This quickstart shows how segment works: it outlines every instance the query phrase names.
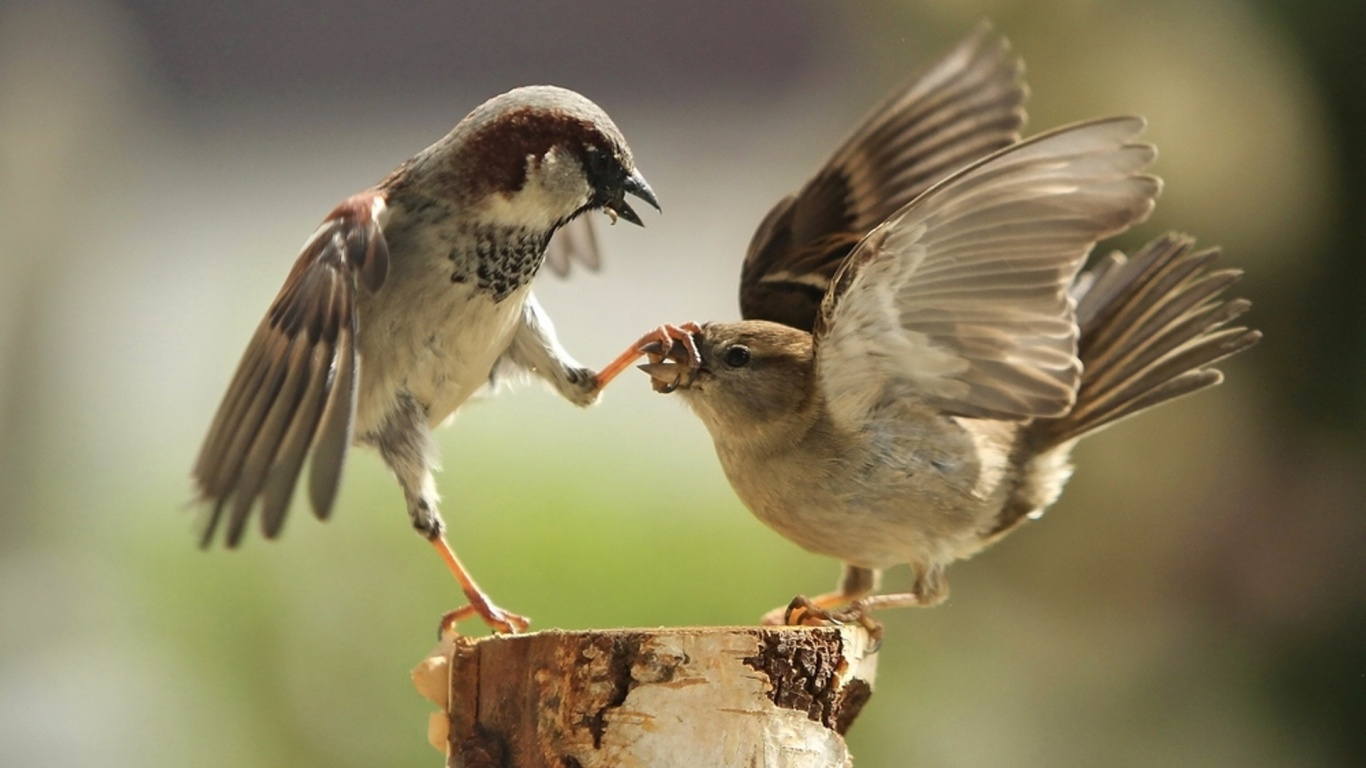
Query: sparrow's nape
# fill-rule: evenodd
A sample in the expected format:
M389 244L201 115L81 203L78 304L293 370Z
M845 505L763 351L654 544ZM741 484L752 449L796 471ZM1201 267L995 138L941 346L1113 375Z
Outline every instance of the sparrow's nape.
M439 636L443 635L458 622L476 615L495 632L514 634L524 631L529 627L530 620L523 616L509 612L495 605L480 588L462 564L454 551L442 535L437 535L431 542L459 584L463 593L469 601L468 605L445 614L440 621Z
M701 357L695 343L694 334L700 334L703 330L695 323L691 322L676 326L667 324L659 326L641 337L599 372L594 380L599 391L642 356L661 357L668 356L694 369L701 364Z

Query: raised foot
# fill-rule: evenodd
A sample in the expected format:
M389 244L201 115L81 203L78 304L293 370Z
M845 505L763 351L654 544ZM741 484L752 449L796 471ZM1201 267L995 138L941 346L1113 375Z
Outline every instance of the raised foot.
M642 339L641 350L647 355L650 362L637 367L652 377L652 387L656 392L668 394L683 386L690 386L702 364L701 354L696 345L696 339L702 332L701 326L690 322L679 325L663 325Z
M667 324L659 326L641 337L596 375L595 380L598 389L602 388L642 356L648 355L653 363L659 363L667 356L687 364L689 369L694 369L702 362L694 340L693 334L702 332L696 323L689 322L677 326Z

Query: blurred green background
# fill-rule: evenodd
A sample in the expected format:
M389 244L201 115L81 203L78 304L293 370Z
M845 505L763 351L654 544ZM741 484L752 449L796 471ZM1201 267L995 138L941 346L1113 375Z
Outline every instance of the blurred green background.
M889 614L876 695L850 735L859 766L1366 765L1366 54L1366 4L1353 0L781 2L486 3L46 1L0 3L0 765L438 766L424 735L429 705L413 692L407 672L432 646L436 617L461 601L442 565L408 528L399 491L373 453L353 453L336 519L324 527L297 508L283 540L204 554L193 548L187 471L239 354L306 236L337 200L372 183L488 96L519 84L544 81L579 89L615 116L665 207L644 229L603 227L605 270L537 288L570 350L598 365L657 322L734 318L738 265L753 228L775 199L800 185L865 108L988 16L1029 64L1031 131L1114 112L1146 115L1167 189L1152 220L1119 244L1129 248L1170 227L1225 246L1267 341L1226 366L1228 385L1151 413L1082 444L1070 489L1048 515L983 556L950 569L953 598L939 609ZM576 411L536 386L471 406L440 436L446 469L439 479L454 544L494 597L544 628L746 623L794 595L832 587L838 564L800 551L752 520L729 491L700 422L630 373L591 411Z

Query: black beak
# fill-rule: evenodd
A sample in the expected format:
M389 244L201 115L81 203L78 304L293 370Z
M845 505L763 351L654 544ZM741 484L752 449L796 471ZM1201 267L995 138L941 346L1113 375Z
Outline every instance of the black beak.
M684 384L684 375L686 371L684 366L674 363L661 362L641 364L636 367L646 373L653 379L652 384L655 391L666 394L671 393Z
M638 226L643 226L643 222L638 215L624 199L626 192L648 203L658 211L661 210L656 196L640 172L633 169L625 179L616 195L607 203L603 207L612 214Z

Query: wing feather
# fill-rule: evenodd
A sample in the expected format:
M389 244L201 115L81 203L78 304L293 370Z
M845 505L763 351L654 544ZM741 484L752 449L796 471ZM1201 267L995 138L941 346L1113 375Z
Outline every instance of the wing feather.
M275 463L271 466L260 489L263 531L269 539L278 535L310 445L315 435L325 402L333 359L340 351L334 351L325 345L312 345L308 360L300 362L306 369L296 407L297 415L288 426L279 446Z
M389 256L382 229L384 201L372 193L351 198L334 211L305 245L289 277L254 334L211 427L193 473L201 501L209 508L202 527L201 545L210 545L221 523L227 546L237 546L245 532L253 509L260 505L262 530L268 538L278 535L305 461L312 455L311 495L316 515L326 518L334 500L353 420L358 362L354 339L357 326L356 295L361 286L376 291L387 276Z
M870 230L933 184L958 168L1019 140L1026 89L1021 80L1022 64L984 22L945 56L928 66L872 110L798 193L782 199L767 215L753 236L742 272L740 298L742 314L746 319L765 319L810 331L829 281L841 262Z
M824 298L814 330L819 377L832 411L847 427L862 423L867 412L888 397L913 396L947 413L973 417L1018 420L1065 413L1075 400L1081 366L1077 358L1078 330L1070 287L1095 241L1119 232L1148 216L1161 183L1142 172L1156 154L1150 146L1133 143L1144 125L1138 118L1116 118L1085 123L1044 134L993 154L936 185L871 232L845 261Z
M321 424L315 443L314 455L310 466L310 499L316 516L324 520L330 515L338 488L346 451L350 443L355 413L360 361L355 346L357 327L353 314L351 327L342 329L338 338L338 353L334 362L328 397Z

